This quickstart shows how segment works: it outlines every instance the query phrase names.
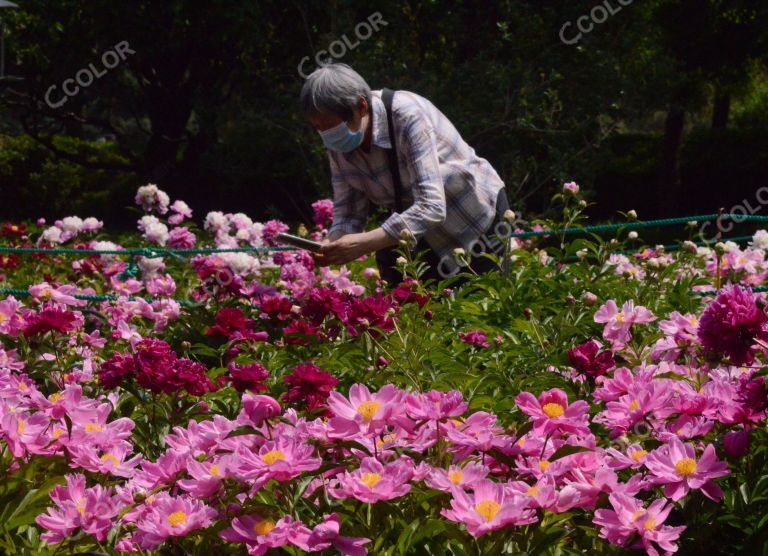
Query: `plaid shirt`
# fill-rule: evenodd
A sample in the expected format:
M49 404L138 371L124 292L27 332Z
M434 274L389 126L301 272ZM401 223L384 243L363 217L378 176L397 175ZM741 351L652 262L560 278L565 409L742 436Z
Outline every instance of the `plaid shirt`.
M488 161L476 155L475 151L464 141L452 123L427 99L409 91L397 91L393 100L393 119L399 166L403 188L403 206L411 207L400 213L393 212L381 226L392 238L399 238L402 231L408 229L417 240L423 238L440 257L449 256L456 247L468 249L470 244L484 234L494 221L497 195L505 185ZM372 91L372 144L370 154L359 148L347 154L328 150L332 177L334 200L333 223L330 231L331 237L363 231L368 216L369 202L394 210L394 187L385 149L391 148L386 112L380 91Z

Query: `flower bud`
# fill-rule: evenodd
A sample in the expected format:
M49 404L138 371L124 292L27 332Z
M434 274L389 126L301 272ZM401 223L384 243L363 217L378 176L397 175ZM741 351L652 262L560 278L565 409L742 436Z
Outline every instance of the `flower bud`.
M466 255L466 250L460 247L458 248L456 248L453 250L453 254L457 257L461 257Z
M583 199L578 202L578 207L583 209L587 207L587 202Z
M719 242L715 244L714 248L715 252L719 255L723 255L726 251L726 247L724 243L720 242Z
M631 220L637 220L638 216L636 211L633 209L627 212L627 217Z
M308 231L305 225L303 223L301 224L300 224L297 230L297 235L301 237L304 237L308 235Z
M578 194L579 190L579 185L575 182L568 182L563 185L563 193L567 194L574 195Z
M723 441L723 446L724 450L729 457L736 458L744 456L749 451L750 440L749 433L745 430L731 431L725 434Z
M510 222L515 220L516 216L515 212L509 209L504 212L503 217L505 220L510 221Z
M590 292L584 292L582 295L582 301L588 306L593 306L597 301L597 297L594 293Z
M581 249L577 251L576 250L576 255L579 260L583 260L587 257L588 253L586 249Z
M401 256L396 259L396 264L399 266L405 266L407 263L407 259L404 257Z
M687 240L682 243L683 250L694 253L698 252L697 251L697 247L695 243L691 241Z

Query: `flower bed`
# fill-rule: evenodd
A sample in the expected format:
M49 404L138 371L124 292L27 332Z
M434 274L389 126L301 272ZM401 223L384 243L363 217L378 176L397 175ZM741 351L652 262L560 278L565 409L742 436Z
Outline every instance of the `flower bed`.
M623 552L732 554L751 550L766 538L765 416L768 403L762 370L768 338L764 295L749 291L768 277L766 232L758 231L747 248L726 242L711 250L686 242L678 252L646 247L625 231L607 241L578 239L561 244L548 237L506 244L509 271L471 278L459 288L450 282L427 286L418 281L418 261L406 261L407 281L392 289L383 286L369 259L338 270L317 269L305 252L215 253L190 258L65 254L2 255L5 283L29 293L0 300L0 444L7 477L0 488L0 546L6 554L116 553L211 554L334 552L345 554L606 554ZM150 185L138 191L141 236L108 237L96 219L65 218L53 225L10 223L1 229L7 245L117 250L135 247L271 247L282 222L253 223L245 214L208 213L202 231L191 224L192 209ZM577 189L571 182L559 198L570 226L582 221ZM331 218L328 202L317 202L312 238L322 238ZM93 302L81 296L112 295L117 299ZM631 246L634 254L615 254Z

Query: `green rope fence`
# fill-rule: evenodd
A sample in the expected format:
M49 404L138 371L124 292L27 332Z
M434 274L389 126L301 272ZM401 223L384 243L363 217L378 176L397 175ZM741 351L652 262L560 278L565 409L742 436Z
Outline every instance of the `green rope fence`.
M269 247L200 248L184 249L161 249L155 248L105 249L96 250L75 248L0 247L0 253L13 254L77 255L116 255L152 258L172 256L182 259L186 255L209 254L236 252L255 253L277 251L296 251L296 247ZM768 222L768 216L722 213L650 220L575 227L558 230L553 229L512 233L507 237L522 239L533 237L583 234L670 226L682 224L730 220L737 222ZM115 301L119 297L110 295L73 294L75 298L90 301ZM0 288L0 295L26 296L31 294L25 290L9 288ZM730 238L723 238L722 241L743 241L751 239L750 235ZM123 278L133 277L138 269L129 268L122 274ZM663 246L666 251L680 250L680 245ZM195 302L188 300L174 300L183 305L194 305ZM768 291L768 285L751 289L756 292ZM631 250L615 253L624 254L635 252ZM697 292L705 295L711 292ZM142 298L150 303L151 299ZM139 299L134 296L127 299ZM696 242L700 244L707 242Z
M71 294L67 294L77 299L94 302L113 301L117 301L120 297L112 295ZM31 295L27 290L11 288L0 288L0 295L9 295L21 297L26 297ZM129 300L143 299L149 303L163 298L143 298L132 296L124 296ZM189 300L184 300L172 299L181 305L188 306L196 305L196 302Z

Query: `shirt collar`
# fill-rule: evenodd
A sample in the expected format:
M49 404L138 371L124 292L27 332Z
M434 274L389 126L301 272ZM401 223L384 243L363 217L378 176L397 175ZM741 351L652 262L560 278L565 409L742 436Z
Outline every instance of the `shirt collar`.
M381 91L372 92L372 144L387 149L391 149L392 147L389 135L388 124L385 105L381 99Z
M371 97L372 105L371 117L372 133L372 144L385 149L391 149L392 147L389 136L388 123L386 113L386 109L381 98L381 91L372 91ZM347 153L341 153L346 160L350 162L357 149Z

